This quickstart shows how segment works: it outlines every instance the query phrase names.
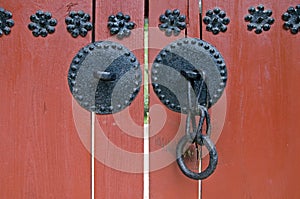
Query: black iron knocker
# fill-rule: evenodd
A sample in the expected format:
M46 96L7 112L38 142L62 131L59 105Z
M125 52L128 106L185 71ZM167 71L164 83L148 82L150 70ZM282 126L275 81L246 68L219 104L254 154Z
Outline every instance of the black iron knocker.
M183 38L169 44L158 54L153 64L151 77L154 90L161 102L167 106L170 110L182 113L187 114L186 125L186 134L179 140L176 150L176 154L177 162L181 171L188 177L197 180L201 180L206 178L212 174L216 168L218 160L216 148L210 138L211 134L211 129L210 118L208 110L221 96L225 88L227 80L227 72L225 63L223 58L217 49L210 44L202 40L195 38ZM195 144L198 153L199 153L198 146L204 146L209 150L210 161L208 166L205 170L198 173L193 171L188 168L184 161L185 147L188 144ZM196 116L199 116L198 126L196 120Z
M192 71L182 71L181 73L188 81L188 94L187 96L189 105L189 109L186 122L186 135L182 137L177 146L176 151L177 162L181 171L187 176L192 179L198 180L202 180L206 178L212 174L216 168L218 160L218 157L216 149L213 143L210 139L211 131L210 117L208 112L207 107L197 104L197 101L199 101L201 90L203 89L205 82L203 77L202 79L199 73ZM184 162L184 148L186 144L195 144L196 149L197 153L197 159L199 156L199 145L204 146L208 149L210 158L208 167L205 170L198 173L192 171L188 168ZM196 98L196 102L192 102L191 95L192 90L194 81L201 78L201 83L200 85L199 92ZM197 112L199 112L200 118L198 123L198 127L196 127L196 121L195 116ZM204 123L204 119L206 122L206 132L204 135L202 132ZM192 128L189 126L192 122Z

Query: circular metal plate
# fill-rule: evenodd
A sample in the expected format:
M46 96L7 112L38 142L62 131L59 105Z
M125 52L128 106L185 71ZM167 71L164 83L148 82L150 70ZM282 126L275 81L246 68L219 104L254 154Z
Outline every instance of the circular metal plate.
M100 41L93 43L86 46L79 51L73 59L68 74L68 83L73 96L80 105L87 110L100 114L109 114L118 112L130 105L138 93L142 82L142 75L139 63L133 53L125 47L120 44L110 41Z
M198 104L209 107L217 102L217 101L221 96L226 85L227 77L227 72L225 63L223 58L216 48L210 44L202 40L194 38L184 38L171 43L165 47L157 56L152 66L151 74L152 84L155 92L161 101L170 109L177 112L187 113L188 105L188 80L181 75L182 70L191 71L197 71L201 76L201 79L194 81L193 91L191 95L193 103L198 99ZM204 78L205 85L200 94L199 88L201 83L202 78Z

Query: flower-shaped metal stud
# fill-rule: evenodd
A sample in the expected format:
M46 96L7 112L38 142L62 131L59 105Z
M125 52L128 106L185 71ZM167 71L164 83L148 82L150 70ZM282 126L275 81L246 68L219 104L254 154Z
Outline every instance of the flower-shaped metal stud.
M14 21L10 18L12 18L12 13L2 8L0 8L0 38L3 34L8 35L11 31L11 27L14 26Z
M249 15L245 16L245 18L244 18L246 22L250 22L247 26L248 30L251 31L256 28L255 33L258 34L262 33L263 30L266 31L270 30L271 26L274 22L275 21L274 18L271 17L272 13L272 10L264 10L264 6L263 5L259 5L258 4L257 9L255 7L251 7L248 9Z
M172 11L168 9L169 10L166 10L164 14L160 15L159 21L160 19L161 24L159 24L159 28L161 31L165 31L165 35L167 36L171 36L173 32L174 37L175 36L178 36L180 33L182 29L183 31L186 27L186 16L180 14L180 10L176 9L175 9Z
M207 31L211 32L216 35L217 34L221 32L226 32L227 28L227 26L230 22L230 20L226 15L225 11L221 10L221 9L217 7L212 10L208 10L206 13L206 15L203 19L203 22L207 25L206 28Z
M57 20L52 18L52 14L49 12L44 12L40 10L34 14L30 16L31 23L29 23L28 27L32 32L32 34L36 37L40 36L45 37L49 34L51 34L55 32L55 28L54 28L57 24Z
M81 11L75 12L77 11L71 11L68 17L66 17L65 21L67 25L67 31L73 36L71 37L77 38L80 34L80 36L84 37L87 35L88 31L92 30L93 26L92 23L88 22L90 21L90 15Z
M135 25L135 23L130 21L131 19L132 18L128 15L125 15L121 12L120 12L115 15L110 15L108 18L108 23L107 25L110 31L110 34L113 35L117 35L118 40L119 39L123 39L125 37L129 37L131 33L131 30L134 29Z
M300 4L295 7L289 7L287 11L282 16L282 18L285 22L283 26L286 30L289 30L290 28L290 32L293 34L297 34L300 30Z

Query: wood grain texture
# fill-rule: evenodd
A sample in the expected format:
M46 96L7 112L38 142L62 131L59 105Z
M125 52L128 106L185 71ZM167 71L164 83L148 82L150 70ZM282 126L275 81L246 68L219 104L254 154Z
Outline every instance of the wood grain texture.
M45 1L17 0L14 1L1 1L0 5L13 13L14 26L10 35L0 38L1 53L0 66L1 70L0 79L0 89L2 96L0 107L0 154L1 158L0 169L0 192L1 198L26 199L75 198L81 199L90 197L90 156L87 150L83 147L76 130L72 112L72 99L67 82L67 74L69 66L75 53L90 40L90 36L83 38L73 39L66 30L64 19L70 9L82 9L91 14L91 1L76 1L73 6L67 1L58 1L49 0ZM28 29L29 17L38 10L50 11L58 21L55 33L44 38L35 38ZM82 136L89 140L89 129L87 125L86 132Z
M297 155L300 151L299 143L300 139L297 133L300 126L297 117L300 111L299 92L299 50L300 40L299 35L293 35L281 27L283 23L281 16L289 6L296 6L297 2L288 0L278 1L260 1L266 9L272 9L275 20L269 32L264 32L258 35L247 30L247 24L244 20L250 6L258 6L258 1L224 1L216 0L212 1L204 0L204 12L217 6L226 11L227 15L231 20L226 33L214 36L209 32L203 30L203 39L216 46L224 57L227 64L228 71L227 104L226 121L221 135L217 143L217 148L219 155L219 164L214 175L203 183L203 198L221 198L225 196L232 199L249 198L270 198L275 199L288 198L295 199L300 197L297 182L300 176L299 168L300 164L300 159Z
M95 198L112 199L118 198L131 199L139 199L143 197L143 142L144 134L143 127L144 109L143 86L135 99L129 107L118 113L111 115L98 115L95 124L95 154L96 158L95 171ZM122 44L134 53L141 65L143 72L144 54L144 31L144 1L136 0L111 1L98 0L96 12L96 40L111 40ZM109 29L107 28L108 16L115 15L119 12L130 15L132 20L136 25L135 29L131 31L130 37L119 40L109 34Z
M177 165L175 155L176 145L180 138L184 135L185 121L185 116L171 111L162 104L154 92L152 86L149 86L150 96L150 147L150 198L154 199L177 198L196 198L198 194L198 185L197 181L192 180L184 176ZM151 71L151 65L159 52L162 49L171 42L186 36L185 30L177 37L166 37L164 32L160 31L158 27L159 23L159 16L165 12L165 10L170 9L170 10L179 9L182 14L186 15L187 19L187 34L191 37L199 37L199 21L198 10L189 7L196 3L187 1L165 1L151 0L149 4L149 71Z

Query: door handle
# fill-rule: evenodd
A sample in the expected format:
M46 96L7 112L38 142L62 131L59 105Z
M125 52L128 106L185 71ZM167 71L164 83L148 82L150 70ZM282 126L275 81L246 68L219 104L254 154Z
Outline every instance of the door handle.
M155 59L152 67L151 74L152 84L154 91L162 103L170 110L184 114L187 114L186 125L186 134L182 137L178 143L176 151L177 162L181 171L188 177L197 180L205 179L213 173L217 165L218 159L216 148L210 138L211 134L211 129L210 118L208 110L211 106L215 104L221 96L226 86L227 78L227 73L225 61L218 50L209 43L199 39L193 38L183 38L171 43L161 50ZM198 150L198 145L204 146L209 150L210 161L208 166L205 170L198 173L193 171L188 168L184 161L185 144L195 144ZM199 116L198 126L196 124L196 116ZM206 124L206 132L203 131Z
M72 61L68 74L68 82L70 90L72 94L81 107L89 111L94 112L97 114L110 114L118 112L128 107L138 94L142 81L142 75L140 65L134 54L124 46L118 43L110 41L97 41L82 48L75 56Z

